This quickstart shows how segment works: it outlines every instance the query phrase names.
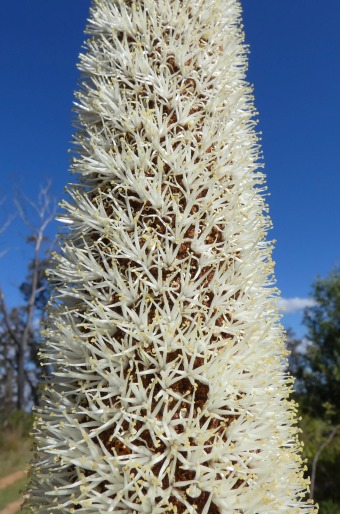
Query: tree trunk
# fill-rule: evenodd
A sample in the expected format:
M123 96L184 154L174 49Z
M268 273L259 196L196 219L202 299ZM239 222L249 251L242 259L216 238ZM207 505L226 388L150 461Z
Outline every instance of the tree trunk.
M25 407L25 353L25 349L23 345L24 344L20 344L17 353L17 409L22 411ZM21 338L20 342L23 343L24 342Z
M13 368L11 364L7 360L8 354L5 347L5 356L4 354L5 360L4 364L6 372L4 379L4 392L3 407L5 416L9 414L15 407L15 403L13 398L14 394L14 377Z

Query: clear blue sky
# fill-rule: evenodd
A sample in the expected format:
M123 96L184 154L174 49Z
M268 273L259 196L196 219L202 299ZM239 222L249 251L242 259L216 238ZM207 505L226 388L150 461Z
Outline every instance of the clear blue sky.
M255 103L259 113L259 128L263 133L263 148L270 196L268 200L274 225L271 237L278 240L274 254L277 282L284 298L307 297L316 274L325 275L333 266L340 263L339 221L340 217L340 176L339 171L340 121L340 0L287 0L283 1L261 0L243 0L245 34L251 50L248 78L255 87ZM7 196L7 201L0 211L0 222L12 209L11 198L14 187L18 187L34 201L40 185L46 178L52 177L55 197L62 198L63 189L70 177L68 170L68 151L73 130L71 124L71 109L78 76L76 64L83 40L83 31L88 13L89 0L32 0L28 2L3 2L0 21L1 95L1 176L0 197ZM0 238L0 250L8 248L7 254L1 258L0 283L12 303L19 298L16 288L22 281L29 252L23 243L25 228L15 220L9 229ZM300 323L301 311L284 317L285 324L292 325L299 334L304 333Z

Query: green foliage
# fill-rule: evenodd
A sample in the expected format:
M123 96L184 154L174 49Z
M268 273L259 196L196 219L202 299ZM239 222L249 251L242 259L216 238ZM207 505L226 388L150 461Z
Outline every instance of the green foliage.
M308 474L312 476L313 462L315 469L315 485L313 497L320 506L320 514L340 514L340 429L331 437L334 430L340 423L340 268L335 268L324 278L318 277L312 286L312 295L315 305L306 309L304 313L304 322L307 329L308 346L304 345L289 330L288 335L288 349L292 352L289 359L291 372L296 377L295 388L295 399L299 402L301 416L302 440L304 444L304 456L308 461Z
M301 419L299 425L302 430L303 452L303 457L307 459L308 463L308 475L312 476L312 468L313 460L321 448L322 450L317 461L315 480L315 488L313 497L320 505L320 514L327 513L340 514L340 493L338 485L340 482L340 434L336 435L329 443L325 445L334 428L328 420L314 417L306 413L302 413ZM338 510L330 510L335 505Z
M330 430L329 426L323 419L315 418L307 414L303 414L302 418L300 422L300 426L302 429L304 446L303 455L311 462L320 446L325 440Z
M319 506L320 506L319 514L339 514L340 512L340 503L336 503L332 500L325 500L327 501L320 502Z
M336 268L325 278L318 277L312 287L312 295L316 305L306 309L304 315L304 322L307 328L307 336L310 343L305 357L304 376L305 388L308 394L308 402L306 408L310 414L319 417L325 417L336 424L340 422L340 411L339 407L340 395L340 268Z
M41 314L47 303L48 299L50 295L50 285L46 275L46 270L49 263L50 255L47 251L46 258L41 258L38 263L37 268L37 284L36 286L38 291L35 297L35 306L37 310ZM32 278L36 264L34 261L30 261L28 268L28 272L26 277L24 281L19 288L25 300L26 304L29 300L32 294ZM45 240L49 240L46 237Z
M1 444L1 437L7 432L15 432L18 437L24 438L28 437L32 428L33 420L33 414L20 410L16 410L6 416L0 415L0 425L1 429L0 434L0 446Z

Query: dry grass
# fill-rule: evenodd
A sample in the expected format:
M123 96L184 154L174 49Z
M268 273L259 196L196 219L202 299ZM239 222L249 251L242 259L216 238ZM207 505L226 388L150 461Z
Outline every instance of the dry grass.
M5 431L1 434L0 443L0 460L1 464L0 471L0 478L8 475L15 471L25 469L27 468L31 455L31 442L29 438L23 438L18 432L14 431L11 432Z
M32 416L29 414L22 411L15 411L5 417L1 415L0 424L0 460L1 464L0 469L0 478L8 475L18 470L24 470L27 468L31 455L31 439L29 435L32 428Z
M30 449L31 443L29 439L23 439L14 434L4 434L2 438L6 444L6 446L0 445L0 460L1 464L0 473L0 478L8 475L20 469L26 469L30 459L31 453Z
M31 457L31 439L29 435L32 424L32 418L29 414L19 411L15 411L5 418L2 417L0 425L0 479L8 476L17 471L26 470ZM19 499L22 491L26 483L26 478L18 475L17 479L14 477L7 486L0 490L0 510L10 505L15 507L15 501Z
M0 509L1 509L5 508L8 504L18 499L20 496L25 486L26 482L26 477L24 477L2 490L0 490Z

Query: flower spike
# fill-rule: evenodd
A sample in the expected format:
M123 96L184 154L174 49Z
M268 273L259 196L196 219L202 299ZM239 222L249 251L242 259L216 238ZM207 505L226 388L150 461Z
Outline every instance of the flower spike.
M304 479L294 404L289 399L293 383L285 369L285 355L271 258L272 244L266 238L271 225L263 195L265 185L251 88L245 80L248 52L241 27L241 7L237 0L93 0L87 31L86 51L80 56L81 84L76 96L77 130L74 139L77 151L71 169L78 179L68 187L69 196L60 219L66 226L59 236L60 252L55 255L49 274L54 290L49 305L42 362L52 368L52 376L43 387L42 403L35 413L36 454L31 466L30 484L26 496L25 511L38 514L76 513L167 514L292 514L317 512L305 498L309 481Z

